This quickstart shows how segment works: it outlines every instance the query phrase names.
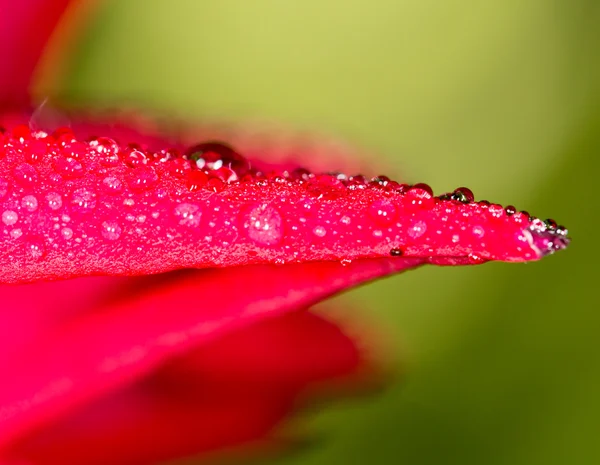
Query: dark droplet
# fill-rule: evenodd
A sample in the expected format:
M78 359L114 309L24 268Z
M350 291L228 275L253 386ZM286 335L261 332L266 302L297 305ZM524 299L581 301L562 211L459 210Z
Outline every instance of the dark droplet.
M390 255L396 257L401 256L403 255L403 251L401 249L397 248L392 248L390 251Z
M195 167L205 170L217 170L223 167L228 168L235 172L239 178L251 170L250 162L228 145L218 142L206 142L194 146L187 151L187 156Z
M474 201L474 196L473 192L469 189L465 187L460 187L453 191L451 195L451 199L463 203L470 203Z
M505 207L505 211L508 216L510 216L516 213L516 209L514 206L510 205Z

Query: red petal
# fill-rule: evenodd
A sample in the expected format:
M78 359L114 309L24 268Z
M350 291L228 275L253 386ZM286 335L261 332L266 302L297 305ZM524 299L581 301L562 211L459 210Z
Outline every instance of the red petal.
M21 282L95 274L130 275L154 273L181 268L222 267L262 263L288 263L321 260L350 260L398 255L427 258L433 263L477 263L488 260L531 261L567 245L566 231L520 213L510 215L500 206L471 202L464 189L443 197L433 197L427 185L405 186L381 177L368 181L336 175L316 175L304 172L264 174L264 167L251 165L240 155L232 156L226 146L213 164L202 159L203 149L189 149L188 154L208 176L206 186L188 182L189 173L199 169L180 170L190 161L165 149L157 153L141 146L130 147L102 137L87 143L65 130L48 137L45 133L31 133L23 125L3 135L0 176L4 177L0 210L5 228L0 243L0 282ZM223 180L221 166L236 174L232 181ZM131 161L131 149L139 153Z
M313 382L353 374L361 364L356 347L337 327L310 313L300 312L260 322L241 331L237 331L211 343L160 370L151 377L113 396L78 410L60 421L53 423L52 428L28 435L11 449L10 455L21 460L28 460L37 464L120 464L153 463L254 440L263 437L289 410L298 392Z
M2 0L0 4L0 41L3 45L3 54L2 59L3 67L0 73L0 106L4 103L20 104L29 102L29 90L34 70L44 50L45 45L59 20L69 4L71 0L26 0L22 1Z
M245 267L175 275L171 281L165 281L164 277L148 278L137 282L145 284L136 289L123 290L123 298L88 311L86 317L54 330L36 340L0 368L3 379L12 379L11 383L0 385L0 447L34 427L50 421L75 407L89 402L152 371L166 360L204 342L213 340L226 332L266 317L306 307L332 294L373 279L419 265L424 260L406 259L361 260L344 267L336 263L311 263L290 265L285 267L269 266Z

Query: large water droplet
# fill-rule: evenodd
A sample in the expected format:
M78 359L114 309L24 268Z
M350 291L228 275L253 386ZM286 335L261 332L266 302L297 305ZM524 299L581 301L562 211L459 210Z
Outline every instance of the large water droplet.
M282 219L277 209L269 204L258 204L249 208L243 218L243 226L246 231L249 238L258 244L270 246L278 244L281 240L283 235L282 224Z
M387 226L391 225L396 217L397 212L396 208L391 201L387 200L379 200L374 202L373 202L369 208L369 214L376 222L382 226Z
M188 203L181 203L175 207L174 212L175 216L179 219L179 224L190 227L198 227L200 223L201 217L201 210L199 206L194 204Z

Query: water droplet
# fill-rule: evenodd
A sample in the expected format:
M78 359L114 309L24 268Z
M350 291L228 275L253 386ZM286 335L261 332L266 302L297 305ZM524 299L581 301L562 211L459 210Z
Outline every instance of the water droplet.
M72 195L71 204L80 212L86 212L90 211L95 208L96 204L96 193L92 191L85 188L81 188L74 191Z
M472 253L468 255L468 261L469 263L474 265L477 264L481 264L486 262L486 260L479 255L477 254Z
M28 195L24 197L23 198L21 204L24 209L29 212L33 212L37 210L38 206L38 201L36 197L32 195Z
M118 178L114 176L108 176L103 179L102 184L104 191L110 194L117 194L123 191L123 187L122 182Z
M174 212L175 216L179 219L179 224L190 227L198 227L200 223L201 215L201 210L199 206L194 204L188 203L181 203L175 207Z
M474 202L474 196L473 192L469 189L465 187L460 187L453 191L450 197L453 200L458 201L462 203L469 203Z
M0 179L0 199L4 197L8 192L8 183L6 180L2 179Z
M122 230L121 226L117 222L111 221L104 221L101 226L102 226L101 234L105 239L110 240L117 240L121 236Z
M20 185L24 187L31 187L37 183L38 178L38 174L36 170L32 165L24 163L25 164L21 164L14 168L13 173L16 182Z
M313 234L314 234L318 237L323 237L326 235L327 231L324 227L319 225L320 226L316 226L313 230Z
M10 231L10 235L13 239L17 239L21 237L22 235L22 231L20 228L16 228Z
M417 183L411 187L410 191L415 191L417 192L413 192L413 194L422 198L429 198L433 197L433 191L431 187L427 184L423 183ZM423 191L421 192L418 191Z
M62 238L66 240L70 240L72 237L73 236L73 232L71 228L65 227L61 229L61 234Z
M73 179L82 177L85 173L84 165L75 158L69 157L59 156L54 160L53 164L54 170L64 178L69 179Z
M258 204L249 208L247 212L244 216L243 226L247 233L250 239L259 244L269 246L278 244L281 240L283 235L282 224L282 219L276 208L268 204Z
M18 220L18 215L15 211L9 210L7 210L2 213L2 221L5 225L10 226L15 224Z
M425 223L421 221L417 222L413 225L413 226L408 229L407 233L411 238L416 239L422 236L426 231L427 227Z
M48 152L48 147L46 142L42 140L33 140L28 143L27 147L24 153L24 158L27 163L32 164L36 164L46 156Z
M43 240L35 238L31 238L27 243L25 247L27 254L30 257L35 260L39 260L45 256L46 251L45 246Z
M458 243L460 239L459 235L455 234L452 237L452 242L454 243Z
M369 213L372 218L379 224L383 226L387 226L393 223L397 213L396 207L388 200L380 200L373 202L369 208Z
M100 137L96 139L91 141L90 144L100 155L100 163L105 166L109 167L113 166L117 166L120 162L119 155L119 147L117 143L112 139L104 137Z
M483 238L485 234L485 231L483 227L481 226L475 226L472 228L472 232L476 238Z
M206 186L208 182L208 175L202 171L197 170L193 170L188 173L186 181L188 189L192 192L196 191Z
M131 146L122 152L122 156L123 160L129 167L133 168L148 164L148 159L145 153L138 149L140 148L135 146Z
M381 238L383 236L383 232L380 230L374 230L372 234L373 234L373 236L377 238Z
M140 167L133 169L131 173L129 173L128 178L128 184L132 189L140 191L148 189L156 184L158 180L158 176L153 168L149 166L140 166Z
M57 210L61 208L62 206L62 199L61 195L55 192L49 192L45 197L48 204L49 208L53 210Z
M192 161L198 169L214 170L218 170L223 167L227 168L235 172L238 178L244 175L251 170L251 166L247 159L225 144L217 142L207 142L196 145L187 151L188 159Z
M501 205L495 204L489 204L488 209L489 213L495 218L501 218L505 214L505 210L504 209Z
M342 224L349 225L351 222L351 218L347 216L342 216L340 219L340 221Z
M516 213L516 209L514 206L510 205L508 206L506 206L505 209L504 209L508 217Z
M399 248L392 248L390 251L390 255L393 256L398 257L403 255L403 251Z

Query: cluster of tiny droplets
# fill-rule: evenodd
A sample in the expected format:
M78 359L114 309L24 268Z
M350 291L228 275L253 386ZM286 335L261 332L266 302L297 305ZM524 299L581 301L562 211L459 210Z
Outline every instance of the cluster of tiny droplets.
M177 195L185 196L195 192L223 192L228 186L249 182L261 186L280 183L304 185L309 192L314 188L317 199L334 200L343 190L356 191L374 189L407 197L416 206L444 202L460 204L476 204L494 216L510 218L516 223L525 226L542 238L541 249L546 253L565 247L567 230L552 220L541 221L525 212L518 212L511 206L505 207L484 201L475 202L472 191L463 187L435 198L428 184L402 184L383 176L368 178L361 175L348 176L341 173L316 174L302 168L291 170L263 171L226 144L212 141L198 144L182 152L176 149L168 149L152 152L142 145L130 144L124 147L111 138L99 137L79 142L69 129L60 129L49 135L41 131L33 132L24 126L18 126L10 134L0 130L0 159L8 146L23 155L23 162L14 167L13 176L18 185L1 216L5 235L18 240L23 234L23 228L17 227L22 213L30 213L27 220L31 224L36 221L35 212L43 206L54 212L52 224L44 225L58 232L58 237L45 240L38 236L29 237L26 248L33 258L43 257L47 245L56 248L59 240L81 243L88 240L88 245L96 239L77 233L72 226L72 215L84 215L102 207L105 218L99 223L101 236L107 241L115 241L125 233L124 224L129 224L128 234L138 234L151 243L152 233L147 227L161 214L157 211L148 213L135 212L133 194L144 194L151 209L159 201L170 195L171 191L160 186L160 180L167 178L176 188ZM276 209L266 204L258 204L249 207L244 214L243 228L250 239L261 246L277 245L282 239L283 219ZM73 190L68 199L52 188L35 193L40 174L35 167L50 158L52 171L46 174L50 185L69 184L92 173L100 180L95 188L83 187ZM200 224L201 208L191 201L177 203L173 212L181 225L193 228ZM390 227L397 212L392 203L377 201L370 206L369 214L379 226ZM237 233L235 226L227 223L219 235L224 244L233 242ZM98 191L123 199L123 212L116 211L114 205L99 199ZM416 239L425 233L426 224L418 222L407 230L408 237ZM315 237L322 238L328 233L326 225L317 225L311 230ZM8 183L0 178L0 199L6 197L9 190ZM405 253L400 247L389 247L390 256L400 256ZM350 218L337 211L340 225L350 225ZM115 176L112 170L125 165L124 176ZM475 227L472 234L483 237L484 229ZM374 229L373 237L383 237L382 229ZM204 237L210 243L215 234ZM458 243L458 234L451 240ZM478 262L475 254L472 261Z

